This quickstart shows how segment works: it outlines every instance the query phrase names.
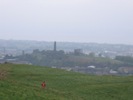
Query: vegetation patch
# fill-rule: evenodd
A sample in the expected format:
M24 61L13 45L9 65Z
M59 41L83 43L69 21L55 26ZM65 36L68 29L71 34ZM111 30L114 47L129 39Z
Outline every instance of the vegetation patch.
M7 72L4 70L0 70L0 80L6 78Z
M131 100L132 97L133 99L133 76L99 76L82 74L73 72L69 72L64 70L48 68L48 67L31 66L27 65L22 65L6 64L2 64L1 66L0 64L0 69L2 72L5 71L7 78L5 79L0 80L0 100ZM41 88L41 84L44 80L46 83L46 88Z
M7 78L8 75L10 70L10 67L6 66L1 66L0 64L0 80L2 80L6 78ZM6 65L6 64L5 63L5 65Z

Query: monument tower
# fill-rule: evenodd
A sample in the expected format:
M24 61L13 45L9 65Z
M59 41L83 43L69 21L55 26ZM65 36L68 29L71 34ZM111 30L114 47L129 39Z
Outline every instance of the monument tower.
M54 43L54 51L56 51L56 40Z

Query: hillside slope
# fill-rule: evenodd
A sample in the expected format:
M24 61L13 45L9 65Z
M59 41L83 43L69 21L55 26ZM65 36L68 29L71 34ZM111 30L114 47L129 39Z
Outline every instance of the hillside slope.
M63 70L57 69L53 69L45 67L34 66L24 65L4 64L0 64L0 100L132 100L133 96L133 76L123 76L125 77L119 76L93 76L71 72L68 72ZM45 80L47 85L45 90L41 88L41 83Z

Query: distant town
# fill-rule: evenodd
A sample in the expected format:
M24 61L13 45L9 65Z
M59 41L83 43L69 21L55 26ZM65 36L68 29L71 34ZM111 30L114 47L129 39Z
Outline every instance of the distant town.
M133 73L133 47L132 45L114 44L108 44L88 43L83 43L63 42L56 42L36 41L31 41L11 40L0 40L0 63L7 63L24 64L37 65L41 66L45 66L53 68L60 68L69 71L74 71L82 73L92 74L99 75L132 75Z

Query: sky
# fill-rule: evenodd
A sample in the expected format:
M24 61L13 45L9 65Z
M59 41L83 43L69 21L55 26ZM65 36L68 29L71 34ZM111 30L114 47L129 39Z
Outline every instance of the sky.
M101 43L124 44L132 44L133 46L133 0L0 0L0 39L4 39L9 40L7 39L20 40L28 40L49 41L72 42L92 42Z

